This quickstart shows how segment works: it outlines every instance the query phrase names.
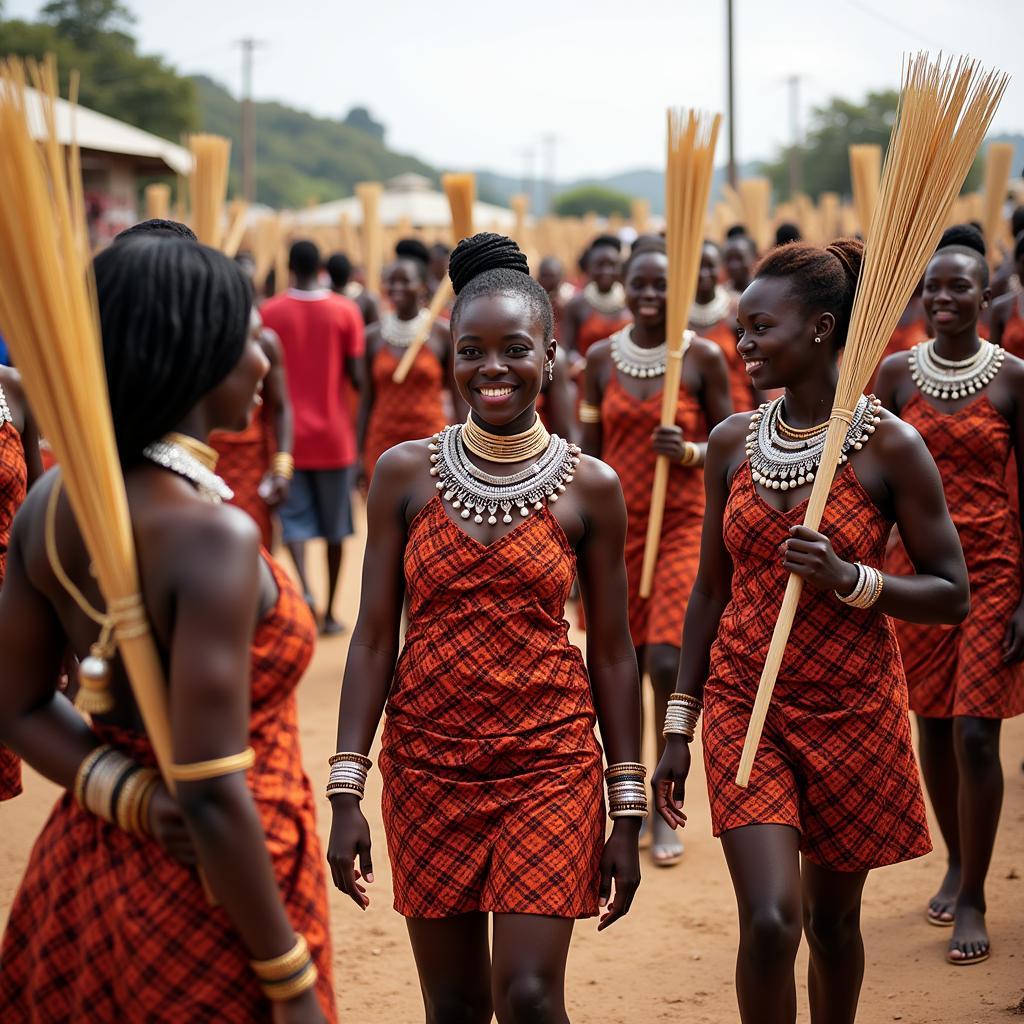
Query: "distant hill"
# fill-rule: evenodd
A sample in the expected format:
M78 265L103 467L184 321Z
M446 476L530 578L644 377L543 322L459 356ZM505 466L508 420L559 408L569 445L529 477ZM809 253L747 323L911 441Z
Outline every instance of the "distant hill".
M370 180L385 181L402 173L415 172L438 181L437 171L419 159L390 151L372 120L365 131L351 123L317 117L276 102L256 102L256 201L276 207L302 208L312 201L321 202L350 195L356 182ZM194 76L202 130L232 138L231 164L233 192L240 192L241 152L241 103L226 89L206 76Z

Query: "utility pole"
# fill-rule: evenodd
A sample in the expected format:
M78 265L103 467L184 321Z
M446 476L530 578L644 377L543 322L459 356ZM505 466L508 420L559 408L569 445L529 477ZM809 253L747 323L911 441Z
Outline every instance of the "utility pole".
M548 133L541 138L544 149L544 163L545 195L544 211L547 216L552 215L554 204L556 149L558 141L557 135Z
M789 181L790 199L803 190L803 164L802 139L800 125L800 108L799 91L801 76L794 73L786 79L789 91L789 106L791 139L789 157Z
M537 198L534 193L534 181L535 171L534 167L535 151L533 148L526 148L521 153L523 160L523 174L521 192L529 197L530 206L534 207Z
M238 42L242 50L242 121L241 128L242 150L242 189L243 197L249 204L255 200L255 135L254 112L252 93L253 69L253 58L255 49L263 44L250 37L245 37Z
M736 189L738 182L735 143L735 90L733 0L726 0L727 36L727 114L728 136L728 157L727 174L729 185Z

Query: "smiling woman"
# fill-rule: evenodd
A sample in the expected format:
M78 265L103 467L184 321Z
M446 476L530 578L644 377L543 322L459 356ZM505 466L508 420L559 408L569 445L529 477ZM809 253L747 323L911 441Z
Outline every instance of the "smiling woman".
M550 303L514 241L485 233L461 242L452 255L454 380L471 413L468 423L392 448L378 461L368 498L368 532L360 607L345 673L329 791L334 813L328 858L336 883L362 909L369 903L363 882L373 882L369 828L359 806L370 746L386 701L387 720L382 739L383 814L394 880L396 909L406 918L430 1020L564 1019L564 969L574 920L602 912L600 930L627 913L639 880L637 842L647 797L639 757L639 686L626 617L623 547L626 516L618 480L608 468L544 429L537 416L535 402L555 354ZM564 608L577 568L593 632L586 659L568 642ZM599 747L592 731L596 715L608 760L612 830L606 841ZM399 657L399 630L404 597L410 622ZM494 914L493 951L488 950L488 913Z

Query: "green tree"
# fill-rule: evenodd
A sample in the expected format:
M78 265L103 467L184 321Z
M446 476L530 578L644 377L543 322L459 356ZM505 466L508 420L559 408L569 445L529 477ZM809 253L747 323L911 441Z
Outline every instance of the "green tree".
M631 198L624 193L600 185L583 185L562 193L555 198L554 211L558 216L569 217L577 217L592 213L602 216L617 214L628 216L631 208Z
M860 104L836 96L825 105L813 108L804 145L799 148L803 172L803 190L816 200L821 192L832 191L848 197L852 194L848 147L855 144L877 144L882 146L884 158L896 112L898 96L896 89L869 93L864 102ZM790 196L789 175L791 148L781 151L778 159L762 164L762 172L771 179L776 195ZM977 160L964 187L968 191L976 189L981 178Z

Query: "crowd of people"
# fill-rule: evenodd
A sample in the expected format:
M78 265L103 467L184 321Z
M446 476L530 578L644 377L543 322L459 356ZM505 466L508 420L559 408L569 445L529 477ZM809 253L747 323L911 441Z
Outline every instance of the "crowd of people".
M1021 540L1024 470L1024 210L1015 211L1015 248L1002 259L974 224L947 230L893 335L871 393L857 403L820 531L799 524L822 453L864 252L856 238L811 246L786 229L764 253L739 224L722 245L704 242L673 425L662 422L670 268L663 237L598 235L581 255L577 276L548 256L533 270L513 239L482 232L447 249L404 238L383 270L380 295L346 257L299 238L290 246L288 288L265 298L240 261L201 246L184 224L150 220L126 231L93 263L111 408L136 539L143 597L168 677L174 765L165 785L120 662L112 663L109 709L84 718L74 707L77 667L95 647L104 603L56 468L44 474L39 439L14 368L0 368L0 801L20 793L20 758L65 790L32 851L0 949L0 1016L5 1021L334 1021L326 879L364 910L377 849L361 805L379 724L384 827L397 911L406 918L428 1022L566 1022L565 965L575 920L597 916L602 931L630 912L644 850L659 869L681 863L693 741L700 723L714 835L720 836L740 915L736 992L743 1024L792 1024L796 1015L795 958L803 935L809 944L811 1018L817 1024L854 1022L865 967L859 905L869 870L928 853L927 793L947 855L947 874L921 900L921 922L950 929L948 964L969 967L991 956L984 889L1002 805L1001 722L1024 712L1024 607ZM295 692L317 639L350 630L334 755L323 769L332 823L326 854L317 839L314 790L302 768ZM733 780L775 619L790 573L806 583L749 787ZM366 533L358 618L346 625L335 607L355 503L365 501ZM651 596L639 596L655 464L671 464ZM326 592L318 605L305 549L324 541ZM455 300L433 324L427 306L447 273ZM585 654L569 640L568 606L586 632ZM921 774L913 747L910 711L917 717ZM287 548L294 575L269 553Z

